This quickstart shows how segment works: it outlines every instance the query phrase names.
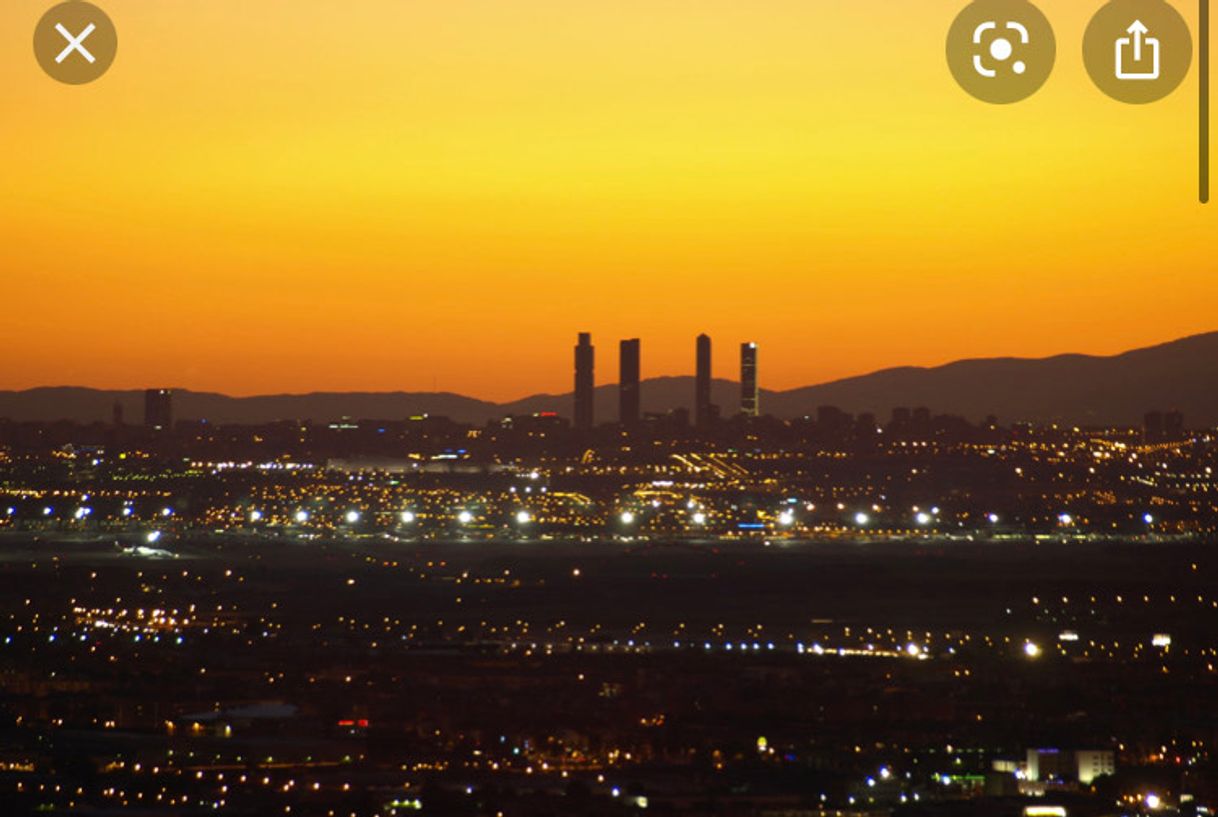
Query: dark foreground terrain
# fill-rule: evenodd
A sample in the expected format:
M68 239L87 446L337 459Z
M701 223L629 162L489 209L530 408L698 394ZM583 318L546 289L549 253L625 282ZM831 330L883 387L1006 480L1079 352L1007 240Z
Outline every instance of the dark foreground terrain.
M1029 804L1059 806L1074 815L1198 810L1216 802L1211 749L1218 735L1218 559L1210 543L972 542L723 542L641 543L310 541L214 536L137 545L107 538L47 539L16 533L0 543L0 813L321 815L454 814L901 814L1022 815ZM1028 749L1112 752L1113 772L1080 782L1077 769L1030 775Z

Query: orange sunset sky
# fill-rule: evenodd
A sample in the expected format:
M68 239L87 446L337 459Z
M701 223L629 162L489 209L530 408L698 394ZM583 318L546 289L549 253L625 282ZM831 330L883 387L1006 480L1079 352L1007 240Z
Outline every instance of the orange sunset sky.
M1082 34L1099 1L1045 0L1039 4L1057 29L1058 65L1047 86L1023 104L993 108L964 95L947 72L943 41L962 0L97 0L118 26L120 50L112 70L92 86L60 86L42 73L32 54L31 33L50 1L6 0L0 7L0 263L5 307L0 329L0 389L65 384L128 388L163 385L241 394L314 390L449 390L499 400L570 388L571 348L580 329L595 333L599 382L616 381L616 340L643 337L644 376L691 373L694 335L705 330L716 340L716 375L734 377L738 342L759 341L763 387L788 388L901 364L934 364L971 356L1108 353L1218 328L1218 211L1196 200L1197 69L1171 98L1143 109L1119 105L1096 90L1082 69ZM1196 34L1196 3L1178 3Z

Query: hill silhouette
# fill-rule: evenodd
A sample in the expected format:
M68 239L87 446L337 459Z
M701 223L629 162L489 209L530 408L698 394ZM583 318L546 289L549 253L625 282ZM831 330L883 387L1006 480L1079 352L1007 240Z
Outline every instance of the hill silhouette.
M1136 425L1148 409L1182 410L1190 427L1218 425L1218 331L1112 356L1063 355L1040 359L1005 358L964 360L932 368L902 367L787 391L762 391L762 411L785 419L813 414L820 405L833 405L850 412L871 411L884 419L895 406L928 406L937 413L959 414L977 422L991 414L1008 421L1056 422L1085 425ZM204 419L214 423L262 423L286 418L327 422L342 418L395 419L421 414L442 415L462 422L481 423L507 415L554 411L569 417L572 404L571 394L536 395L502 405L452 393L317 393L238 397L179 389L175 395L175 416L180 419ZM19 421L66 420L84 423L109 421L117 401L129 423L142 420L143 394L136 390L104 390L75 387L48 387L0 393L0 417ZM643 411L660 412L692 407L693 377L656 377L643 382ZM713 382L712 398L729 417L739 404L739 385L726 379ZM616 385L602 385L596 390L596 416L600 422L616 417Z

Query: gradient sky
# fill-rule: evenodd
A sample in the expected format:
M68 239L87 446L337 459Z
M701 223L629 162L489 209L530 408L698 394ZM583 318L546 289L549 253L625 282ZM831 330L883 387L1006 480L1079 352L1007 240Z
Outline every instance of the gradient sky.
M1043 0L1058 37L1058 67L1044 90L1019 105L991 108L964 95L947 72L943 38L962 0L155 0L99 0L119 28L120 51L112 70L92 86L62 87L41 73L32 55L31 32L50 1L4 0L0 13L0 272L5 308L0 327L0 389L62 383L118 388L168 385L241 394L322 389L450 390L498 400L570 388L571 347L579 330L592 331L599 348L598 382L616 380L616 339L642 336L644 376L691 372L694 335L707 331L717 340L716 375L734 377L736 344L759 341L763 387L787 388L900 364L934 364L969 356L1108 353L1218 328L1218 209L1196 204L1196 68L1173 97L1142 109L1119 105L1096 90L1081 67L1082 31L1099 1ZM1195 2L1178 5L1196 32Z

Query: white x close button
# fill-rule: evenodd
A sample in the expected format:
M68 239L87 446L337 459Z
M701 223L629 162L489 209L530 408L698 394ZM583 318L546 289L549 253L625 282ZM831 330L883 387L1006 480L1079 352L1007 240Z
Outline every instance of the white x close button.
M112 21L100 8L82 0L72 0L53 7L42 17L35 30L34 43L35 55L42 69L54 79L63 83L77 85L92 82L104 74L112 64L117 51L117 34Z
M56 30L67 40L68 45L56 58L56 63L62 63L72 52L78 52L91 64L96 63L96 58L84 47L83 43L96 29L96 25L91 23L77 36L72 35L61 23L56 23Z

